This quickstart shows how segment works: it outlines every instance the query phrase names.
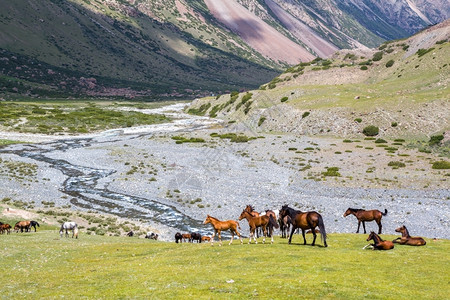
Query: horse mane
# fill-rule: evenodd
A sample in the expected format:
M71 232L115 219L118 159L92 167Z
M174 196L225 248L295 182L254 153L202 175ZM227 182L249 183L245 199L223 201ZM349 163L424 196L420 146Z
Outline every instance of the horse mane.
M364 211L364 209L350 208L347 209L354 212L363 211Z
M403 225L403 226L405 230L406 236L410 237L408 236L410 236L408 229L407 230L406 226Z
M208 216L208 217L214 220L219 221L220 221L220 220L216 218L209 215Z

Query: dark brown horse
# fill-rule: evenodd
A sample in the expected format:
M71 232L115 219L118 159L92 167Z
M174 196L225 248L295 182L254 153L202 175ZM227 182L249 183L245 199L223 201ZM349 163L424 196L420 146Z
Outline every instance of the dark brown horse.
M20 221L15 224L14 229L16 232L16 234L19 230L20 228L20 232L23 232L25 229L25 232L28 232L30 229L30 221Z
M292 223L292 228L288 243L291 244L292 237L296 229L299 228L302 230L302 234L304 241L306 245L305 230L311 229L313 234L313 241L311 245L314 247L317 235L314 229L317 227L319 227L322 239L325 247L327 247L326 238L326 232L322 216L318 213L314 211L308 212L303 212L295 210L291 208L284 204L280 211L280 217L283 218L286 216L290 216Z
M279 227L275 219L272 215L266 215L255 217L252 216L249 212L244 209L241 214L239 218L239 220L245 219L248 221L250 229L249 245L251 242L252 236L257 245L257 241L255 236L255 232L258 227L261 227L263 231L263 243L265 243L265 236L266 238L268 232L267 228L269 225L274 227L277 228ZM273 243L273 234L271 237L271 243Z
M380 236L379 236L374 232L372 231L367 239L367 241L373 240L374 242L374 244L372 244L373 248L373 250L389 250L394 248L394 245L392 241L388 241L382 240Z
M280 228L281 232L281 236L282 238L286 238L289 236L289 232L292 221L289 215L286 216L282 218L280 215L279 220Z
M393 240L393 243L399 243L397 244L416 246L421 246L426 245L426 241L421 237L411 237L406 227L404 225L394 230L398 232L402 233L402 237L396 238L398 239Z
M356 232L357 233L359 233L360 226L362 221L364 232L365 233L366 233L365 222L369 222L375 220L379 227L378 234L381 234L382 230L382 226L381 221L382 216L386 216L388 212L386 208L384 213L378 210L366 210L360 209L348 208L344 214L343 216L345 217L351 214L352 214L357 218L358 222L358 228Z
M202 237L200 233L192 232L191 233L191 242L194 243L192 242L197 241L197 243L201 243L202 239Z
M3 234L5 232L8 234L10 234L11 226L8 224L3 224L3 222L0 226L0 234Z
M178 231L175 235L175 242L178 243L182 243L182 234L179 232Z
M229 245L231 245L233 241L235 233L239 238L242 245L243 242L239 232L237 230L238 227L240 229L239 223L236 221L232 220L222 221L209 215L207 215L206 219L205 219L203 224L207 224L209 223L213 226L214 230L214 232L211 238L211 244L212 246L214 241L214 237L217 233L219 239L220 247L222 244L221 235L221 231L231 230L230 231L232 236Z

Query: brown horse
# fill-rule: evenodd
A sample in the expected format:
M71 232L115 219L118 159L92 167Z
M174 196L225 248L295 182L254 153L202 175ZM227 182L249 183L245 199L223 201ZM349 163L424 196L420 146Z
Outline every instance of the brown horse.
M378 225L379 229L378 234L381 234L382 230L381 217L387 215L387 210L386 208L384 213L378 210L366 210L360 209L348 208L344 214L343 216L345 217L351 214L352 214L357 218L358 222L358 228L356 232L357 233L359 233L360 226L362 221L364 232L365 233L366 233L365 222L369 222L375 220Z
M5 232L8 234L10 234L11 226L8 224L1 224L0 227L0 234L3 234Z
M426 245L426 241L421 237L411 237L406 227L404 225L394 230L397 232L403 233L401 239L400 237L392 241L394 243L403 244L401 245L421 246Z
M211 240L212 239L208 236L202 236L201 239L202 242L210 242Z
M283 238L287 238L289 235L290 225L291 227L292 222L291 218L288 215L284 217L283 218L279 217L279 221L281 232L281 237Z
M221 221L209 215L207 215L206 219L205 219L203 224L207 224L209 223L213 226L214 230L214 232L211 238L211 244L212 246L214 241L214 237L217 233L219 239L220 247L222 244L221 235L221 231L231 230L230 231L232 236L229 245L231 245L233 241L234 237L234 233L235 234L239 237L241 244L243 243L242 239L237 229L237 228L241 229L238 222L233 220Z
M261 227L263 231L263 243L265 243L265 238L267 235L267 227L270 226L277 228L279 227L275 219L272 215L266 215L255 217L252 216L249 212L244 209L241 214L239 218L239 220L241 220L245 218L248 222L250 227L250 232L249 245L251 242L252 236L257 245L257 241L255 236L255 232L258 227ZM273 234L271 237L271 243L273 243Z
M253 206L251 205L247 205L245 209L244 210L248 212L254 217L259 217L260 215L260 213L254 210ZM256 234L257 238L261 235L262 235L261 229L259 226L256 231Z
M17 234L20 228L20 232L22 233L25 228L25 232L27 232L29 231L31 226L31 222L29 221L20 221L15 224L14 229L16 232Z
M319 227L322 239L325 247L327 247L326 238L326 232L322 216L318 213L314 211L308 212L303 212L295 210L291 208L284 204L280 211L280 217L283 218L286 216L290 216L292 223L292 228L288 243L291 244L292 237L296 229L299 228L302 230L302 235L304 240L304 244L306 245L305 230L311 228L313 236L313 241L311 245L314 247L317 235L314 229L317 227Z
M185 243L187 239L188 242L191 242L191 234L189 233L184 233L186 234L182 234L183 243L184 241Z
M380 236L379 236L374 232L372 231L367 239L367 241L373 240L374 242L375 243L371 245L374 247L373 250L389 250L394 248L394 245L392 241L386 241L382 240Z

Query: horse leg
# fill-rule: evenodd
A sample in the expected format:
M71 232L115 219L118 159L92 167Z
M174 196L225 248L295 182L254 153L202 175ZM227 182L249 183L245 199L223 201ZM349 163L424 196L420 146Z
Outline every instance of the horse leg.
M313 236L313 241L311 245L312 246L316 245L315 244L316 239L317 235L315 231L315 228L311 227L313 229L311 229Z
M306 239L305 235L305 231L302 227L301 231L302 229L302 234L304 241L304 245L306 245Z
M292 229L290 236L289 235L289 240L288 244L291 244L292 237L296 228L295 227L293 224Z
M365 221L362 221L363 226L364 230L364 234L366 234Z
M219 244L219 246L222 246L221 233L220 229L218 232Z
M215 234L216 236L216 231L214 231L213 235L212 233L211 242L211 246L213 246L214 238Z
M232 236L231 237L231 241L230 239L229 245L231 245L233 241L234 237L234 233L233 230L230 230Z
M362 222L358 220L358 227L356 233L359 233L361 223ZM364 231L364 233L365 233L365 232Z
M263 232L263 244L265 244L265 239L267 235L267 227L264 227L262 228Z
M382 232L382 227L381 220L376 220L377 223L379 228L378 234L381 234Z

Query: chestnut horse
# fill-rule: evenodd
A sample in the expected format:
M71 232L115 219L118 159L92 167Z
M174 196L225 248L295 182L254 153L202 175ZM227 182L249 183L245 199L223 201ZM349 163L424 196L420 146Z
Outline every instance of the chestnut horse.
M272 215L265 215L257 217L253 217L249 212L244 209L241 214L239 218L239 220L241 220L245 218L248 222L250 227L250 232L249 245L251 242L252 236L257 245L257 241L255 236L255 232L257 227L261 227L263 231L263 243L265 243L265 238L267 235L267 226L276 227L274 228L279 228L279 227L275 219ZM271 237L271 243L273 243L273 234Z
M217 233L219 239L220 247L222 244L221 235L221 231L231 230L230 231L232 236L229 245L231 245L233 241L235 233L239 238L242 245L243 242L239 232L238 233L237 228L241 229L238 222L233 220L221 221L209 215L207 215L206 219L205 219L203 224L207 224L209 223L213 226L214 230L214 232L211 238L211 244L212 246L214 241L214 237Z
M17 234L20 228L20 232L22 233L25 228L25 232L28 232L30 229L30 221L20 221L16 223L14 227L14 231L15 230Z
M5 232L8 234L10 234L11 226L8 224L3 224L3 222L0 226L0 234L3 234Z
M183 243L184 241L185 243L187 239L188 242L191 242L191 234L189 233L186 233L182 234Z
M317 227L319 227L322 239L325 247L327 247L326 238L326 232L322 216L318 213L314 211L307 212L303 212L295 210L291 208L284 204L280 211L280 217L283 218L287 216L291 217L292 224L292 228L288 243L291 244L292 237L296 229L299 228L302 230L302 235L304 240L304 244L306 245L305 230L311 228L313 236L313 241L311 245L314 247L317 235L314 229Z
M381 234L382 230L382 226L381 221L382 216L386 216L388 212L386 208L384 213L378 210L366 210L360 209L348 208L344 214L343 216L345 217L351 214L352 214L357 218L358 222L358 228L356 232L357 233L359 233L360 226L362 221L364 232L365 233L366 233L365 222L369 222L375 220L379 227L378 234Z
M400 237L392 241L394 243L403 244L401 245L421 246L426 245L426 241L421 237L411 237L406 227L404 225L394 230L397 232L403 233L401 239Z
M382 240L380 236L379 236L374 232L372 231L367 239L367 241L373 240L374 242L375 243L371 245L374 247L373 250L389 250L394 248L394 245L392 241L386 241Z

